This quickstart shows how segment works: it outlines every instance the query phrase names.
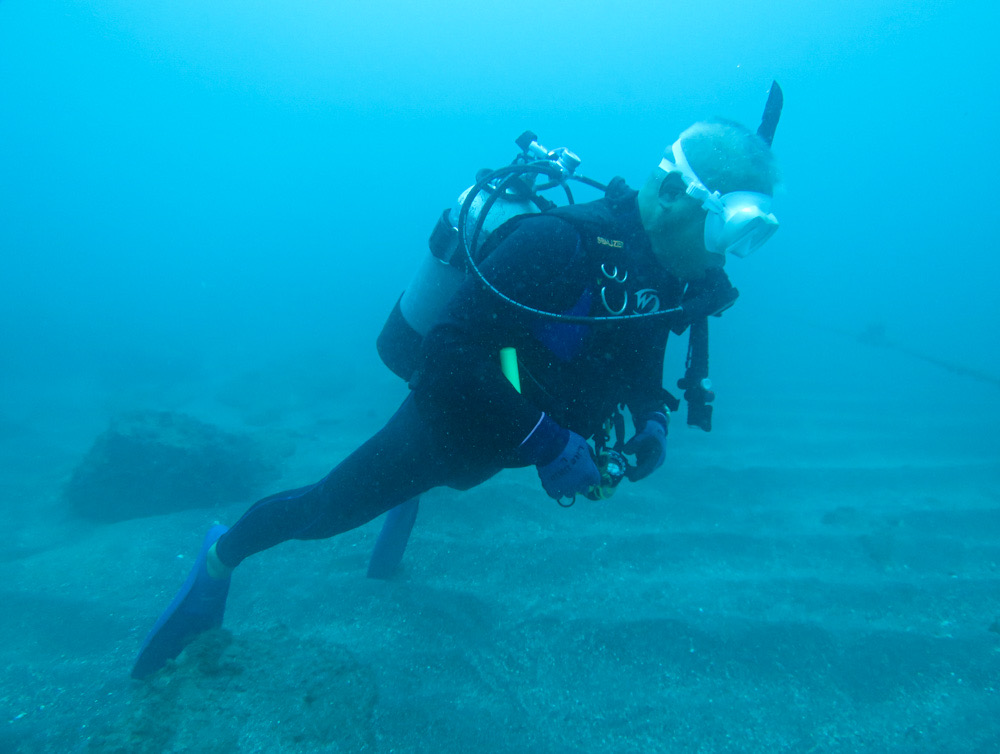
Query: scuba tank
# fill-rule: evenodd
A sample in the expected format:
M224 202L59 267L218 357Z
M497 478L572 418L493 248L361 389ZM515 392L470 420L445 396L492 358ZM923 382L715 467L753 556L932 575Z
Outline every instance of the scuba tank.
M383 363L404 380L409 380L416 368L423 339L443 315L451 298L470 274L479 274L475 265L482 261L483 246L495 230L515 216L546 211L558 205L545 193L560 188L566 204L574 204L574 199L568 181L577 181L604 191L605 185L574 174L582 160L566 148L550 150L539 144L534 133L527 131L514 141L521 150L507 167L496 170L483 169L478 172L475 183L460 194L454 206L444 209L430 235L428 249L409 284L396 302L376 341L376 346Z

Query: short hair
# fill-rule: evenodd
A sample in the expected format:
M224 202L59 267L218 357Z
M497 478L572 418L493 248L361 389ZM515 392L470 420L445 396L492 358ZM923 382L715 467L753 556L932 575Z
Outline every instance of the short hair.
M684 131L679 138L685 155L692 168L699 178L709 189L723 194L734 191L752 191L772 195L779 180L777 164L769 145L759 136L740 124L726 119L713 119L696 123Z

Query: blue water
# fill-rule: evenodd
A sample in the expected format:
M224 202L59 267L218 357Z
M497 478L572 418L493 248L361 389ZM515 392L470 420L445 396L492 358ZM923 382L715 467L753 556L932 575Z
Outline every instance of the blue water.
M836 2L522 2L217 2L0 0L0 429L6 447L33 447L7 464L1 508L33 544L68 472L114 412L131 408L205 409L202 387L254 369L270 372L271 385L316 363L339 365L339 383L391 385L371 343L422 252L433 223L482 166L500 167L514 156L513 138L531 128L548 147L567 146L583 157L582 172L603 182L619 174L638 187L677 134L696 119L722 115L756 127L772 78L781 82L787 104L773 145L784 179L774 207L782 229L760 253L727 265L742 299L713 329L712 374L720 393L716 435L679 438L679 459L718 466L987 468L975 504L995 511L1000 407L1000 259L994 182L1000 173L1000 68L993 55L1000 14L994 3L897 0ZM399 385L365 394L371 418L388 415L401 395ZM112 636L126 663L135 637ZM667 382L674 380L684 354L675 343ZM857 340L870 327L885 335L874 345ZM378 423L351 429L362 440ZM977 530L993 547L1000 534ZM940 741L924 750L957 750Z
M488 4L326 3L247 4L5 2L0 8L2 87L0 203L2 210L4 361L30 373L47 357L71 369L92 369L94 344L109 354L160 353L165 342L196 355L226 347L245 354L263 338L294 344L330 338L335 323L349 312L370 337L407 276L435 218L481 166L503 164L513 156L512 138L530 127L549 145L568 145L584 158L583 171L602 180L621 173L635 185L643 181L668 141L694 119L721 114L755 126L772 77L782 83L789 101L774 145L786 178L779 205L783 228L765 255L729 267L747 297L741 318L755 325L791 317L855 330L879 320L898 341L998 372L995 224L989 181L1000 169L1000 148L995 139L997 74L990 43L998 12L989 4L929 2L807 4L743 3L731 8L691 3Z

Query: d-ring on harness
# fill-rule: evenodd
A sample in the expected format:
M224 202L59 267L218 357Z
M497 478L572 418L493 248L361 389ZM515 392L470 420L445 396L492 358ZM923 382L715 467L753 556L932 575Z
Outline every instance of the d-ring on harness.
M624 313L628 304L628 293L626 289L621 308L616 310L609 305L606 296L607 285L601 286L600 295L601 299L606 311L613 315L620 315ZM628 272L626 269L620 279L617 265L615 265L612 272L608 272L606 263L601 263L601 272L607 279L622 284L628 279Z

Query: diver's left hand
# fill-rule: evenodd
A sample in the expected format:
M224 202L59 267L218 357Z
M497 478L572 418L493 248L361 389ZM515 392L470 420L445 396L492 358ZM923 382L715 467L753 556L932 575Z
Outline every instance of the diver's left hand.
M669 418L667 414L656 412L640 417L636 423L636 427L643 427L624 445L623 452L636 455L636 466L628 468L627 475L630 481L635 482L647 477L663 464L666 456L666 440Z

